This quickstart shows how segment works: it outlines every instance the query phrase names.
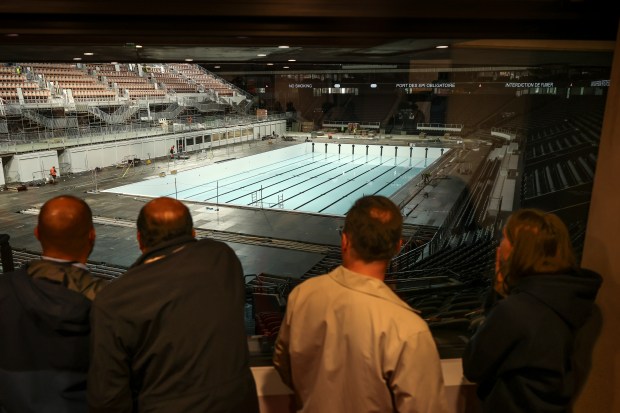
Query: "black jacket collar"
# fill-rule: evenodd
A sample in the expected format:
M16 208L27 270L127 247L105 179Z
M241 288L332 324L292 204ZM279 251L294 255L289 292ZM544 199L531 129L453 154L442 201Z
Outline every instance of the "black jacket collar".
M175 238L171 240L164 242L149 250L140 256L137 260L130 268L133 268L143 264L148 260L154 258L158 256L165 256L170 254L176 249L184 245L189 243L196 242L196 239L190 235Z

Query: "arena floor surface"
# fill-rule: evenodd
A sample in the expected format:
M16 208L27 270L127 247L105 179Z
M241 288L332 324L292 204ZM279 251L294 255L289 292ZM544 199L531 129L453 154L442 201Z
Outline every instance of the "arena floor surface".
M161 159L126 170L118 168L105 168L97 173L65 174L61 171L59 183L28 187L23 191L9 190L0 192L0 233L9 233L11 247L40 253L40 246L33 234L37 214L22 212L39 208L47 199L62 194L71 194L84 198L94 212L97 240L89 261L129 267L140 255L136 239L135 221L141 207L152 197L163 193L124 195L109 191L128 185L143 185L147 181L182 177L185 170L220 168L234 158L240 162L246 162L248 156L267 152L271 155L274 149L288 148L300 144L294 142L258 142L217 149L208 157L196 153L186 160ZM343 223L343 206L336 214L324 215L289 210L285 202L285 208L269 208L252 206L235 206L222 203L206 204L189 199L185 202L192 212L195 227L208 234L226 235L225 241L238 253L246 274L268 273L286 276L299 277L324 257L326 247L339 247L339 230ZM437 186L431 196L418 189L421 205L429 204L405 219L412 223L424 225L438 221L455 195L450 186L451 182L446 181ZM358 168L371 168L376 166L364 161ZM349 151L349 168L356 167ZM394 168L383 165L391 171L386 175L394 177ZM401 172L412 170L418 168L406 166ZM405 155L407 165L414 160ZM251 195L247 199L248 203L252 202ZM159 177L164 172L167 178ZM173 195L169 190L164 194Z

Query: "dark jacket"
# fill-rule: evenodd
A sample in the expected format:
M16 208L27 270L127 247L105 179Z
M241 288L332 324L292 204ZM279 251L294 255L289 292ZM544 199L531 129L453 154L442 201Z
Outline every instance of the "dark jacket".
M23 269L10 273L0 275L0 411L12 413L48 412L53 413L86 412L86 383L89 355L89 315L92 302L85 296L93 296L104 284L103 280L94 279L86 270L67 264L41 260L33 262Z
M233 250L224 243L208 240L197 241L191 237L183 237L169 242L141 256L128 272L109 285L94 301L93 310L92 362L89 377L88 399L91 412L163 412L203 413L229 412L249 413L258 412L258 400L254 381L249 365L249 354L244 325L245 288L241 264Z
M576 379L572 361L575 333L588 319L593 309L594 301L602 280L598 274L585 270L571 275L536 275L523 278L505 299L499 301L467 345L463 357L463 370L466 378L479 384L478 391L485 412L535 412L539 413L566 412L576 388Z

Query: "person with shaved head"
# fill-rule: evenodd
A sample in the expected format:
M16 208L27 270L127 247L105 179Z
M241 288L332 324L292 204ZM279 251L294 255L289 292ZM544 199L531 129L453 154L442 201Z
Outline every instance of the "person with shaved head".
M23 268L14 272L0 275L0 412L84 412L86 408L86 382L89 359L89 346L91 301L107 282L92 276L85 265L95 243L95 231L89 206L81 199L72 196L64 195L49 200L42 206L34 233L42 248L42 259L30 262Z
M397 206L386 197L373 195L359 198L347 213L341 237L341 248L343 264L328 274L307 280L295 287L289 296L285 316L276 342L274 364L284 382L294 391L298 412L401 412L442 413L447 411L441 367L436 345L426 323L384 283L385 273L391 260L401 248L402 216Z
M127 272L103 291L94 302L92 316L93 328L88 392L89 412L210 413L258 413L258 401L255 384L249 365L249 354L244 322L245 287L241 263L233 250L224 243L208 239L196 240L190 211L182 202L166 197L153 199L142 207L137 220L137 239L142 255Z

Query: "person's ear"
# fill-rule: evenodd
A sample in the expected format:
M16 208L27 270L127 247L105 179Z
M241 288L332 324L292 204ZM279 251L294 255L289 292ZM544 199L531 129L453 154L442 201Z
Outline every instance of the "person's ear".
M348 247L348 241L343 231L340 234L340 249L341 255L343 258L344 259L346 251L347 251Z
M141 235L139 231L137 231L137 240L139 247L139 248L143 253L146 251L146 247L143 244L143 239L142 241Z
M40 238L38 226L35 226L34 231L34 235L36 239L40 241Z
M402 248L404 243L403 239L401 238L397 244L396 249L396 254L398 254Z

